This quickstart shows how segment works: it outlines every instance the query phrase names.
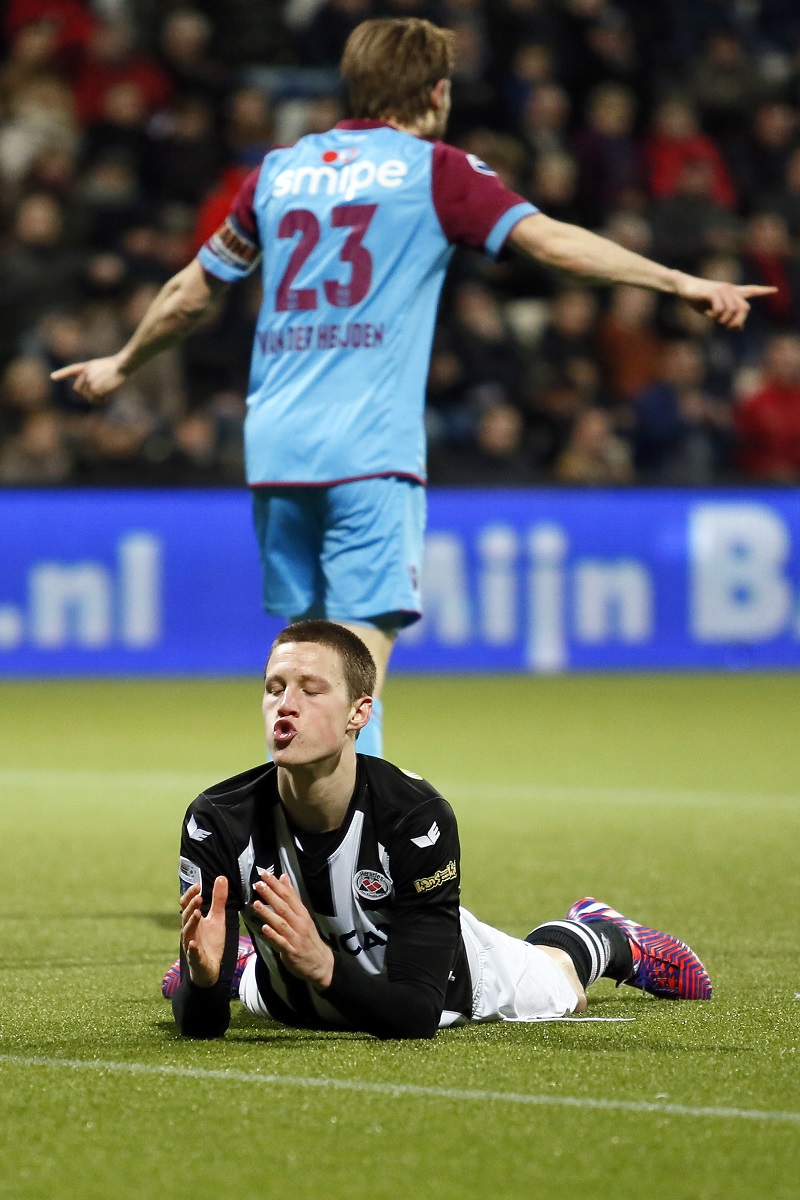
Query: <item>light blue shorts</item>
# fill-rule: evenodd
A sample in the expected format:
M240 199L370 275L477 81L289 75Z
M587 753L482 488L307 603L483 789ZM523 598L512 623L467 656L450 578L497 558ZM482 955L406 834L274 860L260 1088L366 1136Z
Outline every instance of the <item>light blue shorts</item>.
M252 489L254 518L262 569L264 611L290 620L320 618L338 621L364 621L386 629L398 629L415 622L421 614L421 570L426 513L425 486L407 479L388 476L321 487L264 487Z

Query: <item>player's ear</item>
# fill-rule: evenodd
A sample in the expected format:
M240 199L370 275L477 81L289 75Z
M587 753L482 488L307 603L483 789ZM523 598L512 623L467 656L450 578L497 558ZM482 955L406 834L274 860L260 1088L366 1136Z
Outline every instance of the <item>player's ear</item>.
M358 732L365 727L371 716L373 702L372 697L364 695L353 702L347 728L348 732L353 731Z
M434 110L438 112L447 101L450 90L450 79L440 79L435 86L431 94L431 103Z

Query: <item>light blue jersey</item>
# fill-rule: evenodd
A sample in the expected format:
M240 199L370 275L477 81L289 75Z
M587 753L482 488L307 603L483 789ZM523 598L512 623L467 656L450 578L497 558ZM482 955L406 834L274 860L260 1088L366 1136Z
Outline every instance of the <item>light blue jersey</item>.
M261 255L264 296L254 341L245 429L246 472L249 485L322 485L389 475L425 480L424 395L440 290L455 244L471 245L496 256L515 223L537 209L511 191L480 161L442 143L431 143L377 121L347 121L327 133L305 137L293 147L273 150L244 184L225 223L199 252L203 267L221 280L234 281L251 273Z

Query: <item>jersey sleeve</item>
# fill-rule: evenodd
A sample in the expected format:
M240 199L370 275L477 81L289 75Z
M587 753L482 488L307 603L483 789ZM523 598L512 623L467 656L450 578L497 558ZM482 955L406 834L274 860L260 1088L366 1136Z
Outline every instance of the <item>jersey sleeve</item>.
M498 256L511 230L523 218L539 211L535 206L505 186L495 172L474 155L466 153L444 143L436 142L433 149L432 180L433 203L444 234L450 242L482 250L494 259Z
M242 184L225 219L199 251L198 258L205 270L224 282L234 282L248 276L255 268L260 260L261 250L260 234L254 208L254 195L260 172L260 168L249 174Z
M229 885L225 916L225 943L219 979L212 987L200 987L191 981L182 944L180 949L181 981L172 998L173 1013L181 1035L196 1038L212 1038L224 1036L230 1020L230 986L236 965L238 946L239 881L227 842L226 831L209 804L201 797L190 806L183 823L179 869L180 895L196 882L201 887L203 916L209 911L214 880L220 875L227 876Z
M435 1035L443 1011L448 981L460 939L459 895L460 875L460 851L455 816L447 803L438 795L415 809L398 824L391 842L387 847L395 891L395 910L387 944L385 976L368 975L351 959L337 955L332 982L324 995L356 1027L383 1038L429 1038Z

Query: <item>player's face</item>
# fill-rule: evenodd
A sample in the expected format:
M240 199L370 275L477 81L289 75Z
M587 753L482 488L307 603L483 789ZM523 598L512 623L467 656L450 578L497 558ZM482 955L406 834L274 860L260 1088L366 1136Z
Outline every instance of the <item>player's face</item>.
M348 732L361 727L369 714L369 704L350 700L338 654L331 647L310 643L283 643L275 649L267 665L262 709L265 721L267 741L272 760L279 766L304 766L328 759L340 753L347 739Z

